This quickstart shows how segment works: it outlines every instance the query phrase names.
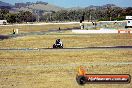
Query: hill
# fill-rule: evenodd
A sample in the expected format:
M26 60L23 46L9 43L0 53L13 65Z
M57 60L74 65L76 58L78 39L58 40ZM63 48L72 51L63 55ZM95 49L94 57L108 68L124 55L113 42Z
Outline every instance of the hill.
M6 9L4 8L8 9L11 9L13 6L11 4L0 1L0 9L4 9L2 8Z
M113 4L105 4L107 5L97 6L91 5L85 8L86 9L102 9L102 10L107 8L108 7L114 8L117 7L119 7Z
M15 3L15 8L12 8L17 10L15 11L21 11L21 10L34 12L36 10L37 11L50 12L55 11L55 12L60 10L65 9L58 6L53 5L46 2L38 1L35 3L30 2L22 3Z
M87 9L98 9L102 10L107 8L108 7L113 7L111 8L117 7L119 7L113 4L108 4L101 6L97 6L91 5L87 7L76 7L66 8L60 7L52 4L46 3L48 2L38 1L34 3L33 2L19 3L15 3L15 5L11 5L11 4L0 1L0 8L5 8L12 9L10 10L14 13L15 12L23 11L21 10L25 11L36 12L34 13L39 12L44 12L42 13L47 12L56 12L60 10L72 10Z

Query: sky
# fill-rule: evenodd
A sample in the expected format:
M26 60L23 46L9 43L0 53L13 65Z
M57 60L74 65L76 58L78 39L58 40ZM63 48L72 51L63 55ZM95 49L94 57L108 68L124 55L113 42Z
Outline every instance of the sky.
M1 1L7 2L13 4L17 2L31 2L42 1L47 2L51 4L57 5L58 6L67 8L74 7L86 7L90 5L94 5L99 6L107 4L114 4L118 6L125 7L132 7L132 0L0 0Z

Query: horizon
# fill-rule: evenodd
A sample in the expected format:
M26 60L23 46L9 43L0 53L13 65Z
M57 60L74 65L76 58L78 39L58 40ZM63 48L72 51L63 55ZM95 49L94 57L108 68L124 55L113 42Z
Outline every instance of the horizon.
M37 1L48 2L46 3L52 4L57 6L66 8L79 7L86 7L91 5L96 6L100 6L108 4L114 4L121 7L132 7L131 2L132 4L132 0L91 0L93 1L85 0L21 0L23 1L15 0L11 1L13 0L0 0L0 1L12 4L13 5L16 3L22 3L31 2L35 3Z

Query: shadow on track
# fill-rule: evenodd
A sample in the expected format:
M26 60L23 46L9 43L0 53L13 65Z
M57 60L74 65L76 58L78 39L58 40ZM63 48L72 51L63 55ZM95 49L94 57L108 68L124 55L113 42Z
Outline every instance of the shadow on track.
M14 38L26 36L33 35L47 35L47 33L54 32L54 33L58 32L62 32L74 29L79 29L79 27L74 27L72 28L60 29L61 30L57 29L51 29L47 31L42 31L30 32L24 33L14 34L4 35L0 35L0 40L9 39L10 38ZM50 35L50 34L49 33L49 35ZM52 35L53 35L53 34L52 33Z
M110 49L115 48L132 48L132 46L113 46L107 47L108 46L104 47L88 47L86 48L98 49L105 49L112 48Z
M132 46L113 46L109 47L91 47L77 48L76 47L70 48L59 48L61 49L57 48L59 49L49 48L0 48L1 51L5 50L18 51L33 51L46 50L86 50L99 49L132 49Z
M9 39L9 36L5 35L0 35L0 40Z

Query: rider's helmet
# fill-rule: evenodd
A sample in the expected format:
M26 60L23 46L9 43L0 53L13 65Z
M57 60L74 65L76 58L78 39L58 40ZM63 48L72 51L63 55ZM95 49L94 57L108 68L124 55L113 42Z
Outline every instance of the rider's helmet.
M60 39L57 39L56 42L56 44L59 44L60 43Z
M58 40L59 43L60 41L60 39L56 39Z

